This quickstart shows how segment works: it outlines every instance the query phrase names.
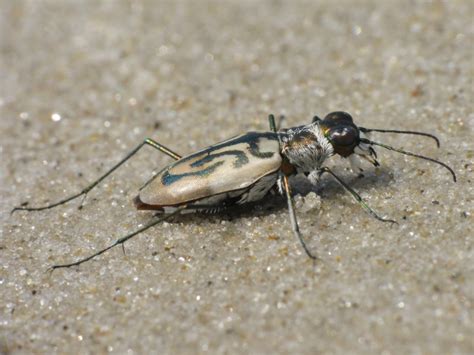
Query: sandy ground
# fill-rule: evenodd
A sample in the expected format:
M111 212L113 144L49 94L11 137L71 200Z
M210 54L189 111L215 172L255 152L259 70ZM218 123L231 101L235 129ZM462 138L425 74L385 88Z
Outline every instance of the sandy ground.
M473 201L473 27L474 5L473 1L287 1L103 1L2 1L0 5L0 130L1 178L0 353L110 353L317 354L466 354L474 352L473 304L474 300ZM171 159L148 147L89 194L81 211L78 200L48 211L8 214L12 207L26 202L35 207L80 191L146 137L152 137L183 155L248 130L266 130L268 113L286 114L285 126L300 125L334 110L351 111L357 123L366 127L420 130L438 134L442 144L440 150L427 138L377 134L374 139L442 160L454 168L459 180L455 184L445 168L378 148L381 166L378 170L366 164L365 178L357 178L342 159L334 158L330 165L378 211L400 223L391 227L372 219L328 176L317 190L301 179L294 179L300 224L309 246L321 259L314 263L306 257L291 232L283 199L271 198L254 207L211 216L185 216L161 225L126 243L125 256L119 247L78 268L45 272L49 266L88 255L153 218L150 213L135 211L132 200L141 184Z

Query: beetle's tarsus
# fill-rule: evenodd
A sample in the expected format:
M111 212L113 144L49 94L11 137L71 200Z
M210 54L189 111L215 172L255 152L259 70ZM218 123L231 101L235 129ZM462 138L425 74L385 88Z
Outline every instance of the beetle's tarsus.
M293 230L295 234L300 241L306 254L310 259L314 260L318 260L318 257L315 255L311 253L306 244L300 231L298 229L297 231Z
M381 218L379 219L380 218L376 218L382 222L387 223L391 223L391 225L396 224L398 225L399 223L397 221L390 219Z

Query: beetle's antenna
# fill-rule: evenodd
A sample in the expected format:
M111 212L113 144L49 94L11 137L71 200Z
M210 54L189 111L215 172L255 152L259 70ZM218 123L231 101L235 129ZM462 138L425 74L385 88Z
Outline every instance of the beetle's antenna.
M423 136L431 138L435 141L438 148L440 147L440 143L438 138L434 135L422 132L414 131L399 130L385 129L373 129L361 127L358 127L361 132L366 133L373 132L388 133L407 134Z
M432 162L442 166L448 170L451 174L455 183L457 180L455 173L451 167L444 163L435 159L417 154L413 153L400 149L389 146L388 145L376 142L370 140L365 138L360 138L360 142L371 145L379 146L384 148L388 150L395 151L405 155L411 156Z
M137 235L158 224L181 212L181 211L188 206L182 206L173 212L153 221L141 228L117 240L112 244L87 257L81 259L75 262L63 264L58 264L54 265L49 269L52 271L59 268L67 268L79 265L88 261L92 259L121 244L123 246L125 242Z

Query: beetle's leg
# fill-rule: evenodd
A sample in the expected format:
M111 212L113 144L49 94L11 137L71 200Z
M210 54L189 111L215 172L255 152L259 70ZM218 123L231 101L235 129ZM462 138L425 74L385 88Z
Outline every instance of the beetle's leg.
M315 260L318 258L312 254L307 247L299 228L294 207L293 199L292 199L288 176L284 175L280 169L277 185L280 192L282 192L282 189L285 190L287 200L288 208L292 230L299 240L302 246L306 253L311 259ZM274 133L277 133L277 128L275 124L275 119L273 113L268 116L270 128ZM281 149L281 142L279 137L279 143Z
M348 185L331 170L327 167L323 167L320 171L320 175L326 172L330 174L346 191L350 193L353 197L361 206L363 208L371 215L378 220L384 222L388 222L394 224L399 224L395 221L390 219L386 219L379 216L375 211L371 209L368 205L357 192Z
M178 160L182 157L176 153L172 151L168 148L164 146L157 142L150 139L146 139L149 141L147 143L155 148L168 155L176 160ZM155 179L157 175L156 172L153 172L153 176L142 185L139 189L139 191L140 191Z
M276 129L279 130L282 128L282 125L284 121L287 118L283 115L281 115L278 117L278 121L276 125Z
M137 235L179 213L186 208L186 206L182 206L171 213L166 215L151 222L139 229L123 237L118 239L112 244L87 257L81 259L75 262L68 263L64 264L59 264L53 265L50 269L51 271L55 269L62 268L67 268L79 265L88 261L94 258L119 245L123 246L125 242Z
M146 138L143 143L151 146L163 153L167 155L176 160L178 160L183 156L181 156L170 149L161 144L154 140L149 138Z
M85 196L84 197L79 208L82 208L82 205L87 193L100 183L103 180L133 156L145 145L149 145L173 158L177 160L181 157L179 155L168 148L155 141L151 139L147 138L135 148L130 152L120 161L98 179L89 185L80 192L56 202L45 206L39 207L16 207L10 212L12 213L19 210L30 211L38 211L48 209L64 204L81 196Z
M269 122L269 125L271 130L276 133L277 131L276 125L275 122L275 118L273 114L270 114L268 118Z
M318 258L310 252L307 246L299 229L295 211L294 209L294 205L289 184L288 177L286 176L282 176L283 184L287 200L290 219L292 228L294 233L299 240L303 248L306 253L311 259L315 260Z
M284 115L280 115L279 118L278 124L275 123L275 118L273 114L270 114L268 118L269 122L270 129L274 132L276 133L277 131L281 129L282 122L284 121L285 117Z

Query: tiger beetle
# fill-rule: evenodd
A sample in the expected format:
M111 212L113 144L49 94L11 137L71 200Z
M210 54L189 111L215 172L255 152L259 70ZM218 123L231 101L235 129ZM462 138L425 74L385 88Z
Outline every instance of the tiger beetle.
M383 129L371 129L357 126L350 115L344 112L332 112L323 119L315 116L310 124L284 129L277 128L273 114L269 116L270 132L249 132L210 146L199 151L183 157L156 141L147 138L103 175L80 192L57 202L41 207L16 207L11 211L40 211L62 205L83 195L82 204L87 194L102 181L134 155L146 144L176 160L155 175L143 185L134 201L137 209L158 211L158 216L140 229L118 239L112 244L89 256L74 262L53 265L52 269L72 267L86 262L127 241L142 232L182 212L204 211L213 212L234 205L239 205L260 200L272 190L286 196L292 230L309 258L316 259L315 255L309 250L298 227L289 179L293 175L303 173L314 186L323 174L327 173L351 195L370 215L382 222L397 223L381 217L362 199L360 195L323 163L334 154L349 159L353 166L357 166L357 159L361 158L379 167L375 146L435 163L447 169L456 183L456 176L452 168L438 160L410 152L371 140L368 135L371 132L417 135L432 138L439 148L439 139L433 135L415 131Z

